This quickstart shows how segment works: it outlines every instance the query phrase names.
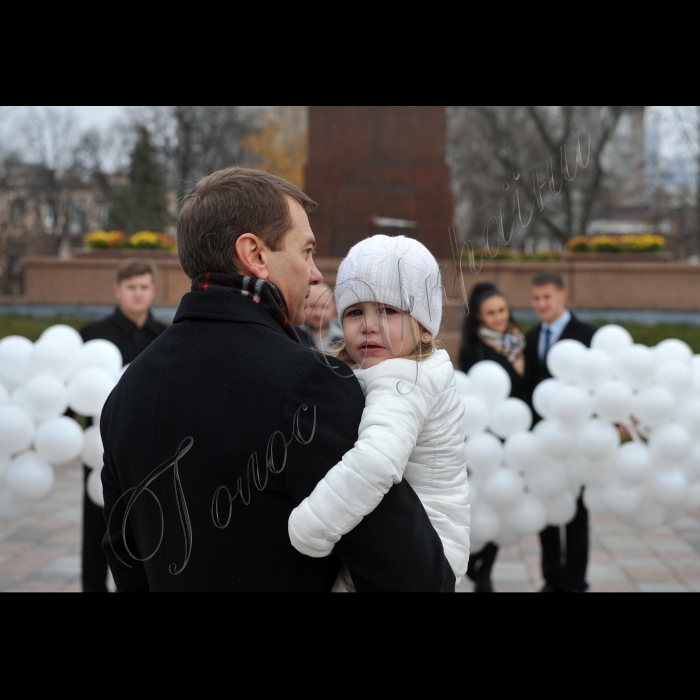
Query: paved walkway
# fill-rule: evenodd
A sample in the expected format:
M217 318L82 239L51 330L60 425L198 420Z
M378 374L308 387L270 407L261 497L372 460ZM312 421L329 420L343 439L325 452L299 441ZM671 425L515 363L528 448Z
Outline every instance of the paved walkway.
M0 591L80 591L80 545L82 470L79 463L56 468L56 483L50 496L38 503L24 517L8 522L0 521ZM588 578L593 592L681 592L700 591L700 517L687 517L672 528L667 527L651 532L640 532L618 518L594 517L591 524L591 551ZM539 564L539 541L535 536L521 540L517 547L501 548L495 565L493 580L496 590L502 592L534 592L542 586ZM469 591L473 585L465 579L458 590Z

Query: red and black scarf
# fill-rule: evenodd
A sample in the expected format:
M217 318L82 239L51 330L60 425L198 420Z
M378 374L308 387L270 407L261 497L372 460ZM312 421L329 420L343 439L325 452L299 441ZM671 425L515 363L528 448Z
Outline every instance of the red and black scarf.
M207 272L197 276L191 283L191 291L218 290L235 292L247 297L262 307L282 328L288 336L296 342L300 342L298 337L289 320L287 304L281 292L273 283L253 277L219 272Z

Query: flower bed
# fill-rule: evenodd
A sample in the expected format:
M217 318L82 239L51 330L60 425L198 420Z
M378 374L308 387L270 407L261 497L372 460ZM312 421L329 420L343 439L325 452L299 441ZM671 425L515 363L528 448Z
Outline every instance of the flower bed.
M490 260L524 262L532 261L537 262L556 262L562 260L562 253L553 251L542 251L529 253L514 251L508 248L501 248L496 251L493 249L489 250L474 250L474 257L475 261L483 259ZM465 249L462 254L462 260L469 260L469 252Z
M657 253L662 251L666 244L665 238L659 235L645 234L629 235L609 236L605 235L595 236L578 236L571 239L567 242L567 250L573 253Z
M129 236L120 231L94 231L85 235L84 240L90 250L116 250L120 249L131 250L163 250L168 251L177 249L175 241L169 234L146 231L141 231Z

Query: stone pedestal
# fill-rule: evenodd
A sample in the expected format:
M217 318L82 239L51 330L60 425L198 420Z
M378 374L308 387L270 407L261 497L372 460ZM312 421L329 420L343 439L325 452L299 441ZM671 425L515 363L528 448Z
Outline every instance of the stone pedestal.
M387 228L380 231L389 234L405 234L416 238L426 245L436 257L449 257L451 253L448 232L453 219L453 205L448 167L445 161L446 119L444 106L349 106L309 107L309 157L305 178L305 191L321 205L309 219L317 239L318 255L343 257L354 243L379 231L370 223L373 216L415 221L416 229Z

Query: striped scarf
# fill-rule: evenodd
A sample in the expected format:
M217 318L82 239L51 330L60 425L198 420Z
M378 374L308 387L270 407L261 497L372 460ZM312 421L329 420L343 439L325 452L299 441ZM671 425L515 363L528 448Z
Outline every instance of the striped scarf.
M289 320L287 304L281 292L273 283L253 277L219 272L207 272L197 276L191 283L191 291L219 290L224 291L232 291L247 297L259 305L276 321L289 337L296 342L300 342L298 337Z
M510 363L514 364L518 358L523 353L526 344L524 336L520 330L515 326L511 325L506 333L500 333L489 329L480 324L477 332L482 341L489 345L499 353L507 357Z

